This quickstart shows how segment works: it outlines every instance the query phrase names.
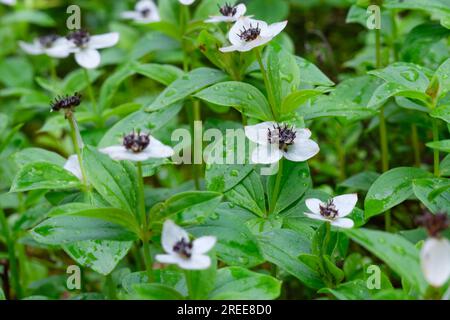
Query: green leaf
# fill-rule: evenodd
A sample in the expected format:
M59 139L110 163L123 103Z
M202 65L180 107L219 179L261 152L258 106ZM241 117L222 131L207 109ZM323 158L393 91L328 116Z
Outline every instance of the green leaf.
M87 88L88 84L85 77L85 70L78 69L68 74L64 79L62 83L62 93L69 94L69 93L73 94L73 93L82 91ZM87 71L89 76L90 83L92 84L102 75L102 71L92 69Z
M197 216L210 215L219 204L222 198L222 194L221 193L206 191L189 191L176 194L168 199L159 207L158 218L167 217L183 212L183 216L188 217L191 215Z
M419 258L419 250L410 242L401 236L385 232L365 229L361 228L362 229L349 229L345 231L351 239L361 245L382 260L394 271L423 294L428 286L422 274Z
M66 161L63 157L56 153L44 149L38 148L26 148L16 152L13 156L14 162L20 167L21 167L34 162L46 162L54 164L58 166L63 167Z
M355 280L338 285L336 288L324 288L318 291L319 293L330 294L334 296L339 300L370 300L371 298L370 292L367 287L367 284L362 280Z
M137 207L137 174L133 165L127 162L122 162L114 161L108 156L97 151L93 148L88 146L83 149L83 161L89 181L103 198L114 207L120 208L130 213L134 213Z
M155 283L161 284L172 288L179 292L183 296L187 296L187 290L186 286L185 277L182 271L178 269L152 269ZM148 279L147 272L144 271L140 272L136 272L130 273L124 276L121 283L123 288L126 293L133 295L134 292L133 285L138 284L148 284Z
M225 193L225 197L231 202L237 205L247 209L259 216L264 216L266 211L265 204L264 189L259 175L253 170L249 175L230 190Z
M311 89L305 89L303 90L295 91L285 97L282 102L281 107L281 114L283 115L288 114L294 111L304 104L312 98L317 96L323 93L323 90Z
M276 105L279 109L284 98L296 90L300 83L300 71L295 59L296 57L280 46L274 43L269 47L267 57L267 71L269 80L272 86Z
M431 178L429 179L418 179L413 181L412 185L415 196L432 212L435 213L447 212L450 216L450 211L448 211L450 202L450 179L438 178Z
M22 167L16 175L11 187L11 192L26 191L40 189L66 189L79 188L81 185L79 179L59 165L47 162L32 162Z
M440 97L444 95L448 92L450 91L450 58L449 58L443 62L439 67L436 72L434 76L438 79L439 83L439 93L438 93L437 97ZM450 35L450 30L447 29L447 35Z
M91 268L93 270L103 275L107 275L111 273L117 265L127 254L134 242L120 241L98 240L89 240L87 241L77 242L63 246L65 252L80 265Z
M408 87L400 84L395 83L387 82L378 87L375 91L371 99L368 104L368 108L374 108L378 107L385 102L390 98L395 96L398 97L403 97L420 100L425 103L427 103L430 97L423 92L416 90L412 90Z
M139 235L140 230L139 226L134 216L127 212L120 209L113 208L109 208L93 207L89 204L72 202L55 208L51 210L48 214L49 217L66 216L77 216L82 217L95 218L107 221L112 223L117 224L129 229Z
M105 147L120 144L124 134L127 134L133 130L138 130L138 129L150 131L153 133L163 127L178 114L181 109L181 104L177 103L157 112L148 113L141 110L135 112L120 120L108 130L99 143L99 147Z
M238 153L237 151L239 144L234 142L239 138L243 138L246 142L244 130L240 129L236 130L240 130L240 136L236 139L234 135L226 135L215 141L210 150L206 149L204 151L207 156L210 163L206 166L205 175L207 190L225 193L234 187L250 174L254 166L250 164L247 158L248 154L243 155ZM220 161L215 162L216 156ZM250 144L246 143L246 147ZM228 161L229 158L233 161Z
M221 82L214 85L195 94L195 97L220 106L232 107L249 117L265 121L274 119L273 118L270 107L265 97L258 89L251 85L246 83L233 81L226 82Z
M287 1L273 0L252 0L248 2L248 7L247 11L252 13L259 19L266 21L269 23L273 23L287 18L289 11L289 5Z
M409 198L413 194L412 185L412 181L415 179L425 178L431 176L431 174L419 168L399 167L384 173L375 181L369 190L364 202L365 212L367 218L377 215L399 204Z
M101 86L99 98L98 102L100 110L105 110L110 107L113 101L115 95L121 83L134 74L136 74L132 67L132 64L127 64L122 67L116 71L105 80Z
M381 174L375 173L377 172L365 171L367 172L362 172L355 175L347 179L338 185L340 186L357 190L368 191L373 183L375 182L380 175Z
M221 81L224 81L228 76L221 71L209 68L198 68L182 76L168 86L146 110L147 112L154 111L164 108L189 96L204 88Z
M215 246L215 250L219 259L229 265L250 268L260 264L264 262L256 237L250 231L246 224L248 220L254 217L251 213L230 203L222 203L215 211L205 222L199 225L195 225L188 228L188 231L197 237L212 235L218 238Z
M313 85L320 86L333 86L334 82L329 79L317 66L305 59L297 56L295 58L300 70L301 82Z
M430 81L425 74L425 70L420 66L409 63L397 62L399 63L394 63L383 69L370 71L369 73L378 77L389 83L396 84L403 87L408 88L412 91L425 92L429 85Z
M175 81L178 78L183 75L183 71L175 66L149 63L150 64L135 64L131 67L135 72L144 76L150 78L163 84L168 85Z
M309 169L307 162L294 162L283 160L284 162L282 176L280 186L280 192L277 199L273 213L278 214L300 199L308 189L312 187L312 182ZM269 198L269 203L275 195L273 194L277 175L271 175L267 181L267 187ZM295 192L291 191L295 190Z
M344 118L349 121L354 121L367 118L374 115L375 111L367 108L367 104L371 97L376 87L378 87L380 81L378 79L368 76L362 76L342 81L328 96L324 95L314 99L310 105L305 104L296 112L306 120L324 117L337 117Z
M310 269L302 262L298 258L299 255L303 253L310 253L311 242L307 237L291 230L282 229L262 233L257 236L264 256L268 261L277 265L281 268L294 276L307 286L316 289L323 287L323 283L317 272Z
M183 300L184 298L179 292L172 288L168 286L162 284L152 283L145 283L143 284L135 284L132 286L134 291L133 298L140 300Z
M216 300L268 300L275 299L280 295L281 283L282 282L268 275L258 273L239 267L228 267L218 270L215 288L210 294L209 299Z
M217 263L215 255L213 251L208 254L211 258L211 265L208 269L200 270L185 270L186 283L187 285L189 295L189 299L194 300L205 300L215 285L217 272Z
M31 234L35 240L41 243L52 245L58 245L87 240L107 240L128 241L132 241L136 239L136 234L123 226L100 219L96 218L84 217L72 215L59 215L46 220L31 230Z
M331 260L329 256L325 255L322 257L324 262L324 266L328 272L333 278L334 279L333 283L340 283L344 278L344 272L334 264Z
M430 112L430 116L434 117L435 118L441 119L448 123L450 123L450 104L446 104L448 105L442 105L434 109Z
M12 12L7 14L2 17L2 24L22 23L24 22L37 25L43 27L51 27L56 25L55 20L45 12L36 10L28 10L22 9L19 11Z
M445 140L430 142L426 144L427 147L441 151L450 153L450 138L449 140Z

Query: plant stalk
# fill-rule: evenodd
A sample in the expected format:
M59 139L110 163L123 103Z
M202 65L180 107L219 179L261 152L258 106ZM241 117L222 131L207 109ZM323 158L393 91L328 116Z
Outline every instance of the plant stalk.
M283 159L281 159L278 163L278 170L271 200L269 204L269 214L273 214L280 191L281 183L283 172Z
M275 121L278 121L279 116L277 111L277 107L275 101L273 90L268 77L267 71L264 66L263 62L260 48L255 48L254 50L256 58L260 67L261 72L267 92L268 98L274 118Z
M439 150L437 149L433 149L434 169L434 173L435 177L439 177L440 175L440 157ZM438 123L436 118L431 118L432 123L433 141L438 143L439 139L439 132Z
M8 253L8 257L10 269L11 280L15 293L17 299L20 299L23 295L23 291L20 282L20 275L19 266L15 254L15 244L13 238L11 237L10 230L5 214L2 208L0 208L0 225L3 231L5 238Z

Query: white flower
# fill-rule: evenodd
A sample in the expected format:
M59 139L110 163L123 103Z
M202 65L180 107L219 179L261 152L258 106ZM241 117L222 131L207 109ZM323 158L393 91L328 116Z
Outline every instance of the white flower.
M123 138L123 144L100 149L100 152L107 154L113 159L116 160L144 161L152 158L165 158L170 157L175 153L171 147L165 145L154 137L144 133L136 132L132 132Z
M298 129L285 125L281 125L274 122L264 122L259 124L245 127L245 134L249 140L258 144L252 154L252 163L270 164L279 161L283 156L288 160L296 162L305 161L317 154L319 150L317 143L310 139L311 133L309 129Z
M16 0L0 0L0 3L7 5L12 6L16 4Z
M237 51L244 52L249 51L256 47L266 44L281 32L287 26L287 21L280 22L269 25L265 22L260 20L255 20L248 17L240 17L230 30L228 37L232 45L227 47L220 48L220 51L225 52Z
M223 15L219 16L212 16L204 22L210 23L223 22L234 22L236 21L245 14L246 10L247 10L245 5L243 4L239 4L235 6L230 6L232 5L225 4L224 6L220 8L220 13Z
M56 35L46 35L36 39L31 43L27 43L19 40L19 45L23 51L31 55L38 55L45 54L51 57L58 58L64 58L69 56L70 52L68 51L67 40L63 38Z
M126 11L121 14L121 17L125 19L131 19L138 23L148 23L160 21L160 18L157 6L155 5L153 1L149 0L143 0L136 3L134 11Z
M115 32L99 35L92 36L87 32L83 30L78 30L73 32L67 36L68 42L68 51L75 54L75 59L79 65L87 69L92 69L98 67L101 61L101 56L97 49L105 48L114 46L119 40L119 33Z
M78 160L78 156L76 155L70 155L64 166L64 169L68 171L78 178L80 180L82 180L83 179L79 161Z
M421 265L423 273L427 282L434 287L441 287L447 282L450 277L450 242L445 238L437 238L431 237L426 240L421 250L420 256L421 260Z
M308 208L312 213L304 213L307 217L318 220L325 221L331 223L331 225L342 228L352 228L354 225L354 221L348 218L344 218L352 212L357 202L357 194L347 194L332 198L332 199L325 203L318 199L312 198L313 199L308 199L304 202Z
M175 264L184 269L194 270L207 269L211 264L211 259L206 253L212 249L216 242L216 238L212 236L204 236L192 241L191 242L186 231L178 226L170 220L166 220L163 226L161 243L163 248L167 254L160 254L156 255L156 259L161 263L171 264Z
M184 5L190 5L196 1L194 0L179 0L180 3Z

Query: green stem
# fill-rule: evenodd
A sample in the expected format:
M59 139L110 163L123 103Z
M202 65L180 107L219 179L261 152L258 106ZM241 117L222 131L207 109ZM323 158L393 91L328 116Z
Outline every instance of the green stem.
M51 77L53 81L57 81L57 79L56 64L55 60L53 58L49 57L50 65L50 71Z
M382 67L381 54L381 34L380 29L375 29L375 41L376 59L376 68L378 69Z
M276 202L277 202L280 190L282 177L283 173L283 159L281 159L278 163L278 170L273 191L271 200L269 204L269 214L273 214L273 213L275 209Z
M117 296L116 287L113 280L111 273L107 275L105 281L106 289L109 300L117 300Z
M421 166L420 151L420 147L418 133L416 124L412 124L411 127L411 137L414 154L414 159L416 168Z
M148 220L146 215L145 208L144 184L144 180L142 170L142 163L137 161L138 186L138 192L139 202L138 206L139 212L139 220L141 224L142 232L141 238L143 243L143 248L144 260L147 274L148 278L148 282L153 282L153 273L152 271L153 267L153 263L152 258L150 253L149 240Z
M5 214L2 208L0 208L0 225L5 237L6 244L8 252L8 256L10 268L11 281L15 292L16 298L20 299L23 295L22 286L21 288L20 279L19 266L15 254L15 244L13 238L11 237L10 230Z
M269 80L267 72L264 66L261 53L261 49L259 48L255 48L254 52L257 60L260 67L261 73L263 77L264 83L267 91L269 102L271 106L272 113L274 117L274 120L278 121L278 116L277 107L275 103L275 100L273 90Z
M433 153L434 157L434 173L435 177L439 177L440 175L440 167L439 169L440 163L440 158L439 151L438 149L434 149ZM436 118L433 118L431 119L432 123L433 141L435 142L439 141L439 132L438 123Z
M71 135L72 141L78 160L79 163L82 176L82 181L84 186L86 190L89 190L89 187L87 178L82 160L82 156L81 154L83 146L83 144L81 136L78 127L77 122L73 113L67 113L65 117L69 120L69 124L71 129Z
M194 100L192 104L193 112L193 121L194 137L199 138L200 136L199 142L194 141L194 159L195 161L198 157L197 153L199 153L200 159L201 160L202 155L201 151L203 146L196 144L202 144L201 133L201 126L199 130L194 124L202 121L201 116L201 112L200 103L198 100ZM193 165L193 169L195 185L196 189L200 191L200 178L202 170L202 165L194 163Z
M393 10L392 9L390 19L391 17L392 31L392 49L395 61L398 61L399 59L399 54L395 41L398 37L397 17L397 15L396 10Z

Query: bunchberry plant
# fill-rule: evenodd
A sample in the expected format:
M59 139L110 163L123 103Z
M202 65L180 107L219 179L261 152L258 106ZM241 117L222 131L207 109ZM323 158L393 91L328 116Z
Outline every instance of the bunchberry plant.
M450 154L450 11L444 0L311 1L283 0L174 0L108 1L73 1L82 14L70 16L60 1L49 6L37 1L0 1L0 299L284 299L450 299ZM70 271L82 268L79 288L68 284ZM80 28L72 28L69 19L78 19Z

